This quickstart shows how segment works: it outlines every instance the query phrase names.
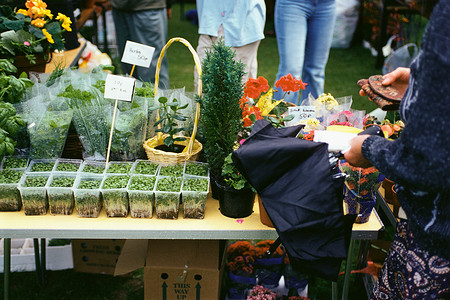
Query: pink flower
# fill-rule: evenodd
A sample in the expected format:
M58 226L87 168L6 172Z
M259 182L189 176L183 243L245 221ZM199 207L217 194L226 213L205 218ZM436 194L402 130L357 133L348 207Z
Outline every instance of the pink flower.
M24 41L24 45L26 46L30 46L30 43L28 41Z
M245 141L247 139L242 139L239 141L240 145L242 145Z

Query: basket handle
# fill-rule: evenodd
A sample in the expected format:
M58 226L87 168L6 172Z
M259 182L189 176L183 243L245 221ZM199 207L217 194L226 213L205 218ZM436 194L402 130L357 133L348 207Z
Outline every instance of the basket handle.
M155 97L157 97L159 81L159 75L161 67L162 60L168 47L175 42L180 42L186 46L192 54L198 74L198 88L197 92L200 97L202 92L201 69L201 65L200 60L195 50L192 46L186 39L178 37L174 38L170 39L162 49L160 55L158 59L157 64L155 75L155 79L154 90ZM195 116L194 121L194 126L192 134L188 146L183 149L183 152L191 153L197 130L198 126L198 122L200 115L200 105L197 101ZM159 140L161 137L163 133L159 132L157 134ZM159 109L157 112L157 120L159 120ZM158 124L158 128L160 128L160 124Z

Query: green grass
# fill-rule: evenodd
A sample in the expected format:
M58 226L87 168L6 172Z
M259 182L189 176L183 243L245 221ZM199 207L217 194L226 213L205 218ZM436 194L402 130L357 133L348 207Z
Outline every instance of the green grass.
M35 272L12 273L10 280L11 286L10 299L59 299L143 299L143 268L125 276L115 277L107 275L79 273L69 270L47 272L47 282L45 286L36 285ZM332 49L326 71L325 92L330 93L335 97L352 96L353 100L352 108L369 112L377 107L365 97L358 96L359 88L356 83L358 79L365 78L374 74L380 74L381 70L375 68L375 58L371 56L370 52L361 46L354 46L348 49ZM187 48L180 43L174 43L168 50L166 54L169 64L171 88L186 87L186 91L193 91L193 74L194 62L191 54ZM258 73L268 79L269 83L274 82L278 66L278 57L276 41L275 37L268 37L261 42L258 54L259 62ZM180 8L176 4L173 9L173 18L169 22L169 37L182 37L186 39L196 48L198 40L197 27L186 21L180 21ZM310 281L309 289L311 300L331 299L331 282L316 278ZM351 279L349 299L367 299L360 276L352 275ZM0 292L3 296L3 274L0 274ZM338 280L339 294L342 290L342 276ZM185 4L185 10L196 7L192 4Z

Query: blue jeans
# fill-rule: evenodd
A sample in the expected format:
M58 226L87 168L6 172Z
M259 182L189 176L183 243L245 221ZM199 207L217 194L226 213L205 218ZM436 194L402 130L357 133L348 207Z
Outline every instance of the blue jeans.
M162 50L167 40L167 20L166 9L155 9L136 12L127 12L113 9L113 17L115 25L119 54L121 59L125 46L127 40L154 47L155 51L149 68L140 67L136 67L132 76L142 81L154 83L157 61ZM169 89L169 80L168 63L165 56L161 64L159 84L159 89ZM133 65L121 63L124 73L130 74Z
M301 103L310 93L316 98L324 92L325 70L331 44L334 26L335 16L335 0L277 0L275 7L275 26L279 56L279 66L276 80L285 75L291 73L294 77L303 79L301 80L308 84L305 90L301 91ZM286 101L298 104L299 92L293 93L291 92L284 97ZM281 99L285 93L281 89L274 94L276 99Z

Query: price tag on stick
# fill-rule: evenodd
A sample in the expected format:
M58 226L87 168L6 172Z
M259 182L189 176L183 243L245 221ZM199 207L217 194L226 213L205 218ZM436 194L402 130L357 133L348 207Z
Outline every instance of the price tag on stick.
M130 41L127 41L125 47L121 62L148 68L150 66L153 54L154 54L155 48L150 46L145 45Z
M133 78L120 76L116 75L108 74L105 81L105 91L104 96L105 98L119 100L131 102L132 101L135 85L135 79Z

